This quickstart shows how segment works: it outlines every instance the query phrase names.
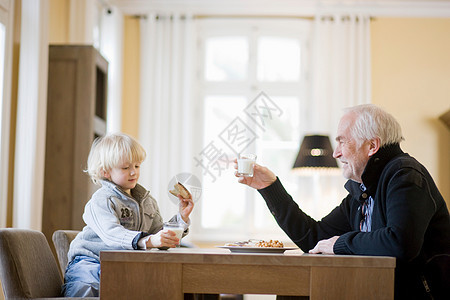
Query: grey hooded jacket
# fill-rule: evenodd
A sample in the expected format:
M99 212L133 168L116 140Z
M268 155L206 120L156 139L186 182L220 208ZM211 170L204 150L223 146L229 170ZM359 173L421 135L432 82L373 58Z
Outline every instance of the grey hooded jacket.
M99 255L101 250L130 250L137 249L137 243L139 239L147 235L156 233L162 229L163 225L163 221L156 201L145 188L138 184L131 191L132 198L121 190L121 188L108 180L101 181L102 186L94 193L86 205L84 210L83 219L86 225L71 243L68 255L69 262L76 256L81 255L85 255L99 260ZM183 222L179 213L171 218L185 224L185 229L188 225ZM186 235L188 230L186 228L184 235Z

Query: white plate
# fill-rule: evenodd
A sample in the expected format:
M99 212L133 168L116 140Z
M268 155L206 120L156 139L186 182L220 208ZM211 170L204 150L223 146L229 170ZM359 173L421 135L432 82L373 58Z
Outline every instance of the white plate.
M239 253L283 253L287 250L292 250L297 249L299 248L291 247L284 248L268 247L255 247L235 246L216 246L219 248L228 249L232 252Z

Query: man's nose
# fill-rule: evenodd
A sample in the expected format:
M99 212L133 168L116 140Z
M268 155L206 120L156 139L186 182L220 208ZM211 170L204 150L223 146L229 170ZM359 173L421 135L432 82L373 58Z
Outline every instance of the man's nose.
M338 158L340 155L340 149L339 151L337 146L333 152L333 156L334 158Z

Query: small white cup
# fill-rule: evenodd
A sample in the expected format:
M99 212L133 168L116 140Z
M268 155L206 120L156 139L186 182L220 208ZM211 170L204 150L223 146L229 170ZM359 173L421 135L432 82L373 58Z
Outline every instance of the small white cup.
M166 230L170 230L174 232L179 240L180 243L184 231L184 227L183 225L176 222L165 222L163 226L163 230L168 231Z
M237 160L238 167L237 171L237 175L243 177L253 177L253 171L257 156L254 154L250 154L244 153L246 154L239 154L239 156Z

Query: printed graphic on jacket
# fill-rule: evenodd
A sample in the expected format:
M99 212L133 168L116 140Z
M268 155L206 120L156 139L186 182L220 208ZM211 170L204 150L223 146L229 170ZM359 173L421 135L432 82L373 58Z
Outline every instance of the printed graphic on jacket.
M134 221L133 211L129 208L125 206L124 206L120 208L120 222L124 227L128 228L133 225Z

